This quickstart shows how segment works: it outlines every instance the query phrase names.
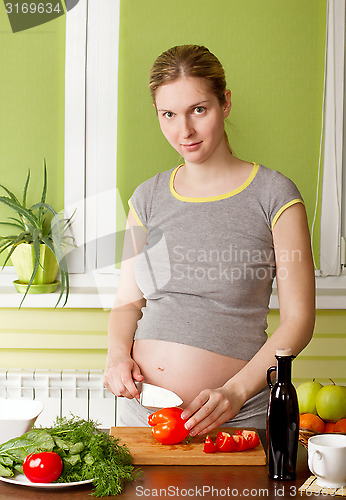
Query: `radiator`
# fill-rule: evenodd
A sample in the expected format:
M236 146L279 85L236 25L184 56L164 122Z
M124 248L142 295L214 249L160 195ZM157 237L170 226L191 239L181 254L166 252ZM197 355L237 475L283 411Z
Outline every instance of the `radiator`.
M36 421L36 426L50 427L55 419L62 416L70 417L72 414L87 420L97 421L100 428L109 428L115 425L116 419L116 397L106 390L103 384L103 371L56 370L0 369L0 400L9 398L39 400L43 402L45 408Z

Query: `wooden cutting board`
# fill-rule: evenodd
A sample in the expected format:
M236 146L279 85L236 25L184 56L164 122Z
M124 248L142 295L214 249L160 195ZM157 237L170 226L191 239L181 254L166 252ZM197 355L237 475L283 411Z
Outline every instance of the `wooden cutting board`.
M110 435L120 439L121 442L127 445L131 453L134 465L266 465L266 455L261 442L256 448L242 451L225 453L219 452L207 454L203 452L203 447L205 436L196 436L187 444L182 443L175 445L163 445L156 440L152 435L152 429L149 427L111 427L110 431ZM209 434L214 441L218 431L222 431L234 434L236 428L225 427L221 427L216 429Z

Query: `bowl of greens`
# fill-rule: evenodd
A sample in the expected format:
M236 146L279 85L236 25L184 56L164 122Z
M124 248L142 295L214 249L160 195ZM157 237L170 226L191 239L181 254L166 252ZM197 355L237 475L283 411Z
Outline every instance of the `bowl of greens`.
M37 400L17 399L0 399L0 443L4 443L10 439L20 436L29 431L34 424L37 418L43 410L43 403Z

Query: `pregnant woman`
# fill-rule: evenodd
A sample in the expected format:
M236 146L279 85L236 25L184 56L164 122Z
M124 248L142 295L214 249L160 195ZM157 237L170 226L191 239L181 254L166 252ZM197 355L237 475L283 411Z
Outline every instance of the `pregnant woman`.
M227 89L223 67L217 58L204 46L184 45L171 48L159 56L151 68L149 88L162 132L170 144L183 157L181 164L167 171L160 172L160 159L156 158L158 174L139 185L131 197L118 293L109 320L109 346L104 378L105 386L121 399L121 411L117 425L140 426L147 425L148 410L138 402L139 393L135 382L143 381L174 391L183 399L183 417L191 435L204 434L221 425L265 427L268 392L266 385L266 369L275 363L276 348L291 348L296 356L310 341L313 331L315 312L314 272L306 213L302 198L295 184L280 172L238 158L233 154L224 129L224 121L231 109L231 92ZM268 307L274 277L276 277L280 309L280 324L270 338L266 335Z

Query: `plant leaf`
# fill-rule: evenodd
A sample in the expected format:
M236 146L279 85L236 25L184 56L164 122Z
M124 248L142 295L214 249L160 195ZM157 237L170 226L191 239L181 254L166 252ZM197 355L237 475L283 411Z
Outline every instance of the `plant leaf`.
M33 236L34 259L34 268L26 289L22 300L20 304L19 308L21 308L23 302L29 290L36 275L37 270L39 265L40 265L40 244L38 236L39 234L39 229L35 229Z
M52 241L45 237L43 237L42 240L50 249L56 258L58 263L61 276L61 285L60 294L55 307L57 307L63 295L65 290L66 285L66 294L65 301L63 307L66 305L69 293L69 278L68 273L66 269L67 267L65 258L63 254L56 247ZM61 266L61 261L63 263Z
M38 208L45 208L50 212L53 214L53 218L58 220L57 214L53 208L48 204L47 203L39 202L39 203L32 205L29 210L32 211ZM43 227L43 219L41 222L41 227Z
M45 204L46 199L47 187L47 174L46 161L44 157L44 177L42 193L41 198L41 204ZM43 205L40 205L39 208L38 217L42 225L43 221L43 217L44 213Z
M4 186L0 184L0 187L5 190L8 195L9 195L12 200L13 201L19 204L19 202L17 198L14 194L14 193L9 190L9 189Z
M1 464L0 465L0 476L6 477L10 477L14 475L13 474L12 470L6 467Z
M27 192L30 176L30 170L29 168L26 182L24 188L23 195L23 199L22 204L24 208L26 208L26 204Z
M2 270L5 267L13 252L15 248L16 247L12 247L4 262L2 266ZM11 247L12 243L10 243L2 248L1 247L0 253L1 253L7 249L7 248Z
M8 217L8 219L14 221L19 224L20 224L24 231L26 229L24 224L23 223L21 219L18 219L14 217Z
M15 227L22 229L23 229L23 226L22 226L18 224L6 222L0 222L0 225L4 225L8 226Z
M0 202L6 205L28 220L29 221L36 227L38 226L38 222L36 216L32 213L31 209L27 209L21 206L19 203L15 202L9 198L5 197L0 197Z
M44 181L42 194L41 199L41 203L45 203L46 199L47 187L47 172L46 161L44 157Z

